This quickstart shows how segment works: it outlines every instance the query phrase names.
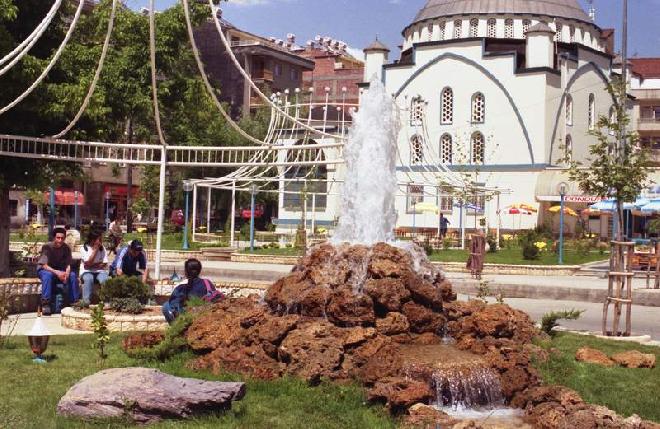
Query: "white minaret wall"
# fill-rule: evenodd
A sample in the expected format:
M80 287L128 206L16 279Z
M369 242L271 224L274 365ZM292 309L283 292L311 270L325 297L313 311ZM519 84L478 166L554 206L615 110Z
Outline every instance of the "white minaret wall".
M383 51L365 51L365 58L364 81L368 83L375 74L379 78L377 79L382 79L382 69L383 65L387 62L388 58L387 52Z

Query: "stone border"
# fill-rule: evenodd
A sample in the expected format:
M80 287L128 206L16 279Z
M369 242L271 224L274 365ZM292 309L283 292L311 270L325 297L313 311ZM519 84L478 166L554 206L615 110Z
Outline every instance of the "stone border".
M106 314L105 317L108 328L111 332L155 331L164 331L168 325L162 314L154 315L122 315ZM79 331L93 331L91 324L91 314L79 311L71 307L65 307L61 313L61 326L67 328ZM160 306L150 306L146 308L160 310Z
M484 266L484 274L491 274L535 275L542 276L553 275L561 275L570 276L582 268L578 265L522 265L486 263ZM231 253L231 262L272 264L283 265L293 265L298 264L299 256L257 255L241 253ZM442 268L447 272L470 272L465 267L466 264L462 262L432 262L433 264Z

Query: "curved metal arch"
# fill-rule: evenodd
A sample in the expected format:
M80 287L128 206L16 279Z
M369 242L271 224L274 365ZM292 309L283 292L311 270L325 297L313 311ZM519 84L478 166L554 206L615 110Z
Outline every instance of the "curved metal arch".
M489 71L484 67L475 61L464 56L452 53L445 53L438 56L420 68L407 79L395 94L395 98L399 97L402 92L422 73L434 65L445 59L452 59L473 67L480 71L487 77L501 90L508 100L516 116L525 138L530 156L531 163L535 164L534 154L529 133L523 119L517 106L511 95L504 85Z
M576 70L576 71L567 84L566 88L563 93L558 107L553 128L553 132L550 144L550 148L548 161L548 165L553 165L552 159L552 155L554 151L554 145L557 133L558 126L561 116L566 97L573 85L577 80L577 79L585 74L589 68L593 68L601 79L606 85L609 84L610 80L600 68L598 65L593 62L588 62ZM614 103L616 103L616 99L612 97Z

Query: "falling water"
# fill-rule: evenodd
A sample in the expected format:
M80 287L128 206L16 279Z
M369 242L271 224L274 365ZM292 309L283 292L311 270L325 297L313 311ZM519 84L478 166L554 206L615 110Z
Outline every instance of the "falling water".
M453 411L465 409L490 409L501 407L504 403L499 377L493 369L479 366L464 368L449 368L437 370L433 375L433 382L436 390L437 406L448 411Z
M398 128L391 97L386 93L384 85L377 79L372 79L369 90L362 95L360 108L356 115L344 151L347 169L342 190L341 205L341 214L336 233L333 239L335 243L347 242L355 244L372 245L379 242L392 242L394 238L394 231L396 216L394 200L397 192L396 171L396 139Z

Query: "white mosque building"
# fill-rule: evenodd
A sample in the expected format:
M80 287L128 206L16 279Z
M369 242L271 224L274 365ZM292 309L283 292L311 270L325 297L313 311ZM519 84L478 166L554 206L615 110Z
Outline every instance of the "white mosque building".
M576 0L429 0L404 30L400 57L389 62L390 50L378 40L365 49L365 89L374 75L380 78L400 109L401 127L398 143L400 156L397 174L401 189L396 205L399 228L437 228L439 217L415 209L418 203L425 202L438 206L455 229L464 221L470 229L477 223L505 229L529 228L550 217L547 209L560 200L560 188L564 189L567 201L576 209L585 208L594 196L585 196L568 180L564 163L560 159L584 159L596 138L587 133L596 126L598 116L609 114L614 102L605 88L613 75L612 30L604 31L593 22L593 11L585 12ZM441 166L484 189L495 191L472 198L468 207L460 207L447 188ZM315 215L318 226L338 216L338 198L330 195ZM539 211L531 215L509 215L504 208L519 203L530 204ZM298 217L280 204L280 217ZM327 175L341 178L339 169Z

